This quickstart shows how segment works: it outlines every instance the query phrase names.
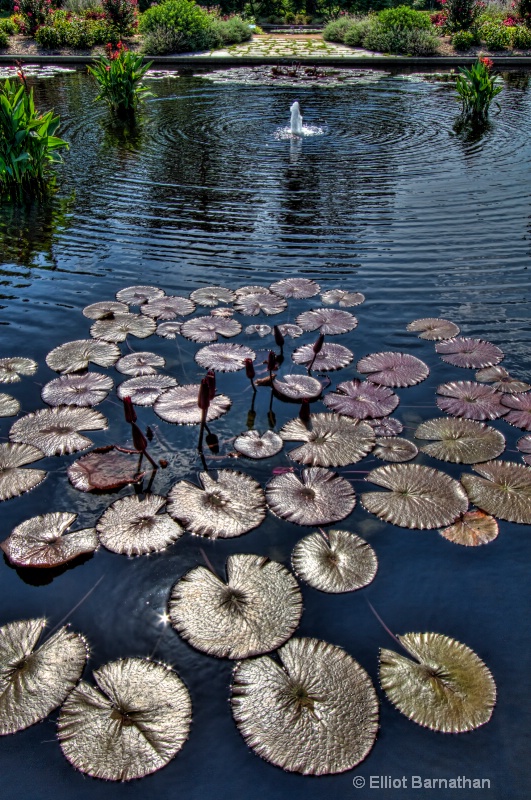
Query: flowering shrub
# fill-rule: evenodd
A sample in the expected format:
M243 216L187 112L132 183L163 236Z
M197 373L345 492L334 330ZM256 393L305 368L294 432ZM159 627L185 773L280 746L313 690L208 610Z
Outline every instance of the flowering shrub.
M478 37L473 31L458 31L452 36L451 43L454 48L459 51L465 51L478 44Z
M33 36L37 29L42 25L46 24L49 19L51 12L51 0L18 0L14 5L15 15L20 15L24 29L23 32Z
M96 80L99 85L100 92L96 99L106 102L112 111L119 116L125 117L134 115L140 102L150 94L146 88L140 85L143 77L153 62L143 63L143 56L132 53L119 41L115 49L110 42L106 47L107 55L95 59L94 65L88 67L88 71Z
M477 27L477 22L479 17L486 5L482 0L438 0L443 7L443 12L445 19L443 27L450 32L456 32L460 30L469 30Z
M494 22L486 22L481 27L480 31L481 39L484 41L487 48L492 51L500 51L511 47L511 31L502 24Z
M109 22L120 34L125 35L131 34L138 26L138 0L102 0L102 7Z
M112 33L108 23L105 19L87 19L68 12L57 10L51 16L49 22L38 29L35 34L36 41L43 47L50 50L66 47L77 49L84 49L103 44L108 41Z
M470 69L461 68L456 83L458 98L462 105L462 116L474 122L481 122L486 120L492 100L502 91L502 87L495 85L495 79L491 73L493 62L490 58L480 58Z
M516 11L518 16L523 22L527 27L531 27L531 0L515 0L515 3L513 5Z

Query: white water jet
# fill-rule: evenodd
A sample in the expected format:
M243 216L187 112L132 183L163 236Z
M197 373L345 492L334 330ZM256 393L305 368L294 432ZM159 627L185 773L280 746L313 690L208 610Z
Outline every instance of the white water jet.
M292 134L300 136L303 134L303 119L300 112L300 107L298 101L295 101L290 108L291 115L290 128Z

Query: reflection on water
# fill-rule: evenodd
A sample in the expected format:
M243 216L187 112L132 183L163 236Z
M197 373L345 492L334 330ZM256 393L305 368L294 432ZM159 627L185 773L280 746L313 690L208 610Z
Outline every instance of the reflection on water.
M439 382L473 378L435 358L432 345L405 332L406 323L417 317L446 316L460 325L462 333L490 340L506 351L505 367L520 378L530 378L531 335L528 290L531 146L528 135L531 100L526 80L509 78L489 130L479 137L456 136L453 129L458 110L452 86L386 78L327 88L245 85L163 75L154 82L144 118L136 129L115 127L94 99L97 89L81 71L54 78L33 78L39 108L55 107L63 122L61 134L72 146L58 172L61 189L48 205L19 210L5 204L0 210L2 354L35 357L39 373L9 388L27 412L41 406L40 387L54 376L43 362L47 352L60 343L88 335L89 326L80 309L132 283L158 284L168 293L188 293L202 284L263 285L294 274L314 277L324 290L335 287L364 292L368 301L355 310L361 324L343 342L355 351L354 365L330 377L333 383L354 377L356 359L376 350L410 351L430 364L431 374L426 383L400 392L399 416L410 438L418 422L437 415L433 394ZM152 655L173 665L190 688L195 713L191 736L178 758L158 774L129 786L100 784L77 775L59 753L52 719L0 742L4 778L2 797L138 798L150 792L168 800L180 793L192 798L249 798L259 791L266 798L352 798L354 776L384 775L447 778L463 775L490 779L492 799L523 798L529 782L526 741L530 648L521 629L530 612L528 578L531 544L523 527L503 522L499 538L489 546L470 549L453 546L434 531L403 531L369 516L358 503L347 525L372 543L379 560L379 574L369 588L350 595L326 596L305 586L300 635L321 637L350 651L377 683L377 652L391 643L364 600L368 597L393 632L434 631L450 635L474 648L493 671L500 700L489 725L465 736L445 737L419 728L382 701L381 732L369 759L354 772L319 780L286 774L249 753L235 728L227 704L231 665L196 653L163 623L166 601L173 582L201 559L200 545L220 572L229 553L259 552L288 564L293 546L307 531L269 516L261 527L241 539L205 542L186 536L164 553L132 560L102 550L47 582L2 565L1 621L46 615L52 626L71 611L72 624L90 639L92 667L126 655ZM50 510L78 510L80 526L92 526L112 498L79 494L67 483L65 469L76 456L42 461L50 475L32 494L2 504L2 539L24 518ZM214 425L221 444L219 466L244 468L228 456L234 435L252 423L257 430L280 427L295 412L260 389L255 400L244 378L224 376L219 383L234 400L232 412ZM201 465L195 452L197 430L164 425L147 409L140 418L155 429L154 456L170 462L157 476L156 491L164 495L179 478L192 478ZM197 381L196 346L184 340L132 341L133 350L155 349L166 357L166 370L182 383ZM298 98L305 116L326 135L283 140L274 134L286 124L286 109ZM96 444L127 441L128 430L112 397L100 406L112 427L93 436ZM264 485L275 466L290 466L285 454L253 467L253 475ZM514 444L522 433L496 420L508 441L507 459L518 460ZM271 342L248 337L263 362ZM456 792L423 789L422 798L451 798ZM364 488L362 472L349 475L358 494ZM293 321L301 304L291 304L282 321ZM393 790L393 798L411 800L409 790ZM7 437L11 421L2 419L1 436ZM356 797L371 798L371 789L357 790ZM458 478L462 468L450 464L449 473ZM318 307L318 297L301 305ZM259 320L239 317L244 326ZM478 796L465 788L459 797Z

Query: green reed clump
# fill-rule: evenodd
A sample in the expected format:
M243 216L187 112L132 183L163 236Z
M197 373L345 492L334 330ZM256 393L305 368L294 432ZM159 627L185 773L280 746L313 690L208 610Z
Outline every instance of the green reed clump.
M462 116L477 122L486 120L493 99L502 91L502 87L496 85L495 79L491 74L493 63L490 58L480 58L470 69L461 68L456 83L456 87L462 106Z
M6 80L0 88L0 196L16 199L39 196L53 183L53 173L50 168L54 164L63 162L58 150L68 148L68 143L55 135L61 121L52 111L42 114L35 108L33 93L27 86L24 74L21 69L19 73L21 84Z
M107 56L102 56L96 59L93 66L88 66L88 71L97 81L100 91L96 99L106 102L112 111L121 117L133 116L140 102L146 97L152 95L145 87L141 86L141 82L152 62L144 64L142 55L131 52L119 41L115 50L111 44L107 45Z

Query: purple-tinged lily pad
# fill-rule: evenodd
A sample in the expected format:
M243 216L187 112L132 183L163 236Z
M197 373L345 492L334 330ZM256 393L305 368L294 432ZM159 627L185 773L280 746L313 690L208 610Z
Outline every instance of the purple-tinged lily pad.
M117 450L112 446L97 448L90 453L75 461L67 469L67 474L70 481L75 488L83 492L96 491L110 491L130 484L139 482L146 473L138 471L138 455L123 453Z
M325 342L322 346L319 352L315 354L312 344L303 345L294 351L292 355L292 359L295 363L309 367L313 362L312 370L320 371L333 371L347 366L353 360L353 354L351 350L339 344Z
M197 305L209 307L213 307L217 306L221 303L232 303L236 296L234 292L224 287L216 286L206 286L208 287L203 287L191 293L190 297Z
M356 292L351 292L340 289L332 289L322 293L321 298L322 302L327 305L333 305L338 304L341 308L354 307L361 304L365 301L365 297L362 293Z
M477 369L496 365L504 358L504 354L498 347L491 343L478 339L463 337L456 337L451 339L437 343L435 347L437 353L441 355L442 360L455 366L466 368L473 368Z
M478 475L462 474L461 480L472 503L480 509L493 516L507 521L531 525L531 468L522 464L497 460L474 466L474 470Z
M480 383L469 381L459 381L440 385L437 389L437 405L441 411L451 415L473 420L493 420L508 413L508 409L501 403L502 395L493 388Z
M449 527L438 531L442 536L451 542L465 546L478 546L490 543L498 536L499 528L496 518L481 511L476 510L463 513L456 522Z
M320 290L320 286L313 280L304 278L288 278L276 282L270 285L269 290L285 298L304 299L312 297L318 294Z
M367 374L367 380L374 383L390 387L409 387L417 384L428 378L429 370L425 363L412 355L396 352L381 352L372 354L361 359L358 363L357 368L360 373Z
M181 326L181 334L186 338L192 341L201 343L217 341L219 335L226 338L233 337L239 334L242 329L240 323L234 319L219 317L209 315L194 318L187 321Z
M267 431L262 434L255 430L251 430L237 436L234 442L234 447L236 451L250 458L257 459L261 459L273 456L280 452L283 447L283 440L279 435L272 431Z
M249 348L242 345L229 343L208 345L202 348L196 353L195 360L202 367L208 370L211 369L217 372L230 372L237 371L245 367L245 359L255 360L256 356L255 352Z
M416 457L418 453L418 449L414 443L406 439L394 436L392 437L381 437L377 439L372 454L376 457L382 460L394 463L400 463L409 461Z
M79 375L64 375L47 383L43 388L41 393L42 399L49 405L54 406L66 405L84 407L91 407L103 402L113 387L113 380L109 376L93 372L89 372Z
M515 394L526 392L531 390L531 385L515 378L511 377L505 368L498 366L487 367L478 371L475 376L477 381L483 383L493 383L492 387L502 393Z
M170 321L182 316L186 316L194 312L195 308L195 304L190 299L179 296L166 296L154 299L141 306L141 313L153 318L157 320Z
M399 405L399 398L390 388L366 381L356 380L339 383L335 393L328 393L324 399L324 404L337 413L360 419L373 418L379 418L389 414Z
M524 454L523 459L525 463L531 465L531 435L526 435L518 440L516 446L519 451Z
M190 384L168 389L159 396L154 405L154 411L159 417L167 422L183 425L194 425L201 424L202 412L198 404L198 399L200 384ZM207 412L206 422L209 422L218 418L226 413L230 409L231 399L225 395L221 394L215 396L210 402Z
M138 314L133 314L129 313L116 315L111 319L101 319L96 321L91 327L90 332L92 337L97 340L102 340L108 342L116 343L124 341L130 335L140 338L146 338L152 335L156 329L156 322L152 318Z
M258 334L262 338L268 335L272 332L271 326L264 324L254 324L246 327L244 332L248 335Z
M136 377L141 376L151 376L156 374L156 369L165 367L165 359L157 354L150 352L133 352L119 359L115 367L120 373Z
M398 435L403 432L404 427L401 421L395 418L377 418L373 419L366 419L367 423L372 427L376 436L381 437L393 437Z
M158 324L156 331L157 335L170 340L176 339L177 336L180 335L180 331L183 323L175 321L169 321Z
M503 395L501 402L504 406L508 408L509 413L503 418L512 425L522 430L531 431L531 392L527 393L512 395Z
M144 406L152 406L160 396L167 390L177 386L177 382L173 377L165 375L153 375L151 376L143 376L132 378L120 384L117 389L118 397L122 400L126 397L130 397L132 402L137 405Z
M407 325L407 331L419 332L419 338L431 341L439 341L453 338L459 335L460 331L459 327L454 323L448 320L437 318L425 318L415 320Z
M115 301L100 301L85 307L82 312L84 316L90 319L95 320L106 318L111 318L116 314L123 314L129 312L129 306L123 303Z
M132 286L123 289L116 293L116 297L118 301L131 305L142 305L147 302L164 296L165 292L159 288L150 286Z
M310 400L315 399L321 395L323 387L320 381L310 376L306 375L291 374L285 376L281 379L277 377L273 379L273 389L281 396L294 401Z
M255 316L262 312L269 316L281 313L287 306L286 300L278 295L263 289L260 293L242 295L237 298L234 304L236 310L246 316Z
M356 328L359 321L349 312L337 309L330 309L323 308L304 312L297 317L296 323L305 331L309 332L319 330L321 334L336 335L346 333Z

